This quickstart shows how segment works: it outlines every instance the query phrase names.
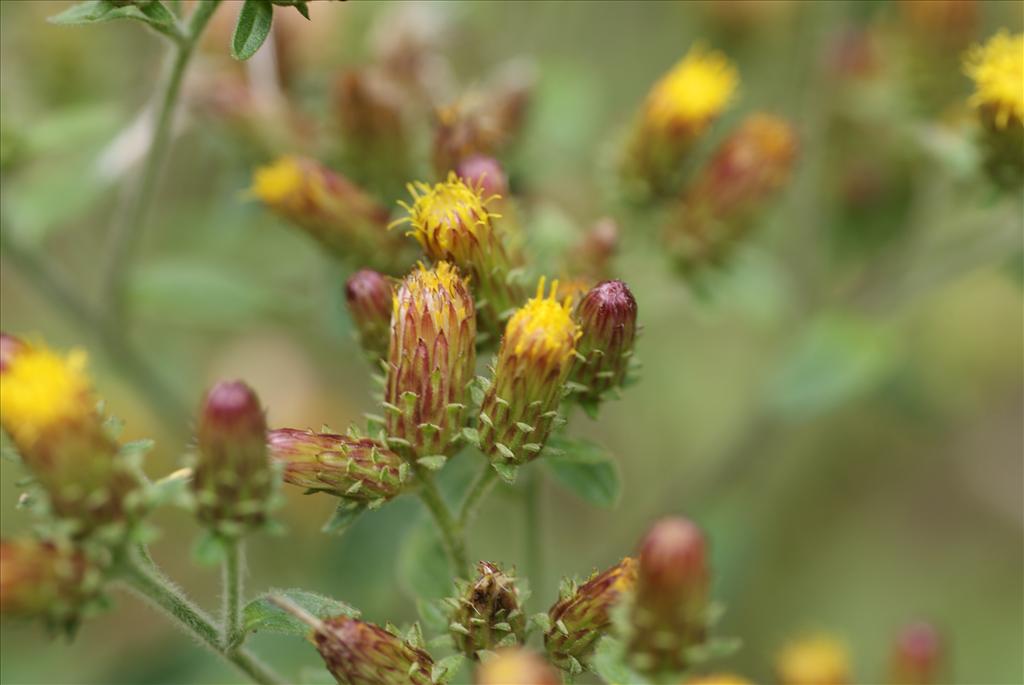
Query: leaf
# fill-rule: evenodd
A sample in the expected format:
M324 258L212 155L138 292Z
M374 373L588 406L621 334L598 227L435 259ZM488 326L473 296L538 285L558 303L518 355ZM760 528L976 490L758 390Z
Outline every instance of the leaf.
M590 662L590 666L599 677L607 683L615 685L649 685L650 681L632 669L625 661L625 649L621 642L614 638L607 636L601 639Z
M273 8L270 0L245 0L240 11L232 39L231 51L234 58L240 60L246 60L253 56L267 38L271 30L273 15Z
M584 500L598 507L613 508L620 498L621 484L617 465L608 452L601 447L586 440L556 437L549 440L549 445L554 447L558 452L546 456L544 460L558 482Z
M364 504L341 500L330 517L324 524L320 530L325 533L338 536L342 535L354 524L356 520L368 507Z
M248 603L243 610L242 630L245 634L262 631L282 634L305 635L310 632L310 628L293 616L270 601L269 596L283 596L320 619L326 619L338 616L359 617L360 612L342 601L308 591L297 589L279 590L273 589Z
M430 471L438 471L444 466L448 458L443 455L434 455L430 456L427 456L417 459L417 463L418 463Z
M196 540L192 550L192 559L198 566L211 567L219 564L225 559L225 547L223 539L215 533L210 531L203 531Z
M428 600L417 597L416 602L417 610L423 624L428 632L432 634L447 633L447 627L449 622L447 609L443 603L438 600Z
M94 0L77 4L47 20L51 23L61 25L81 25L105 22L120 19L135 19L159 28L174 27L175 21L173 14L160 2L156 0L142 4L119 5L107 0Z
M439 685L443 685L450 682L460 671L466 663L466 657L462 654L455 654L444 658L437 662L434 666L431 673L431 681Z
M420 518L407 530L400 544L396 566L399 582L405 592L412 596L428 599L442 598L452 591L452 575L441 543L430 521L425 518Z

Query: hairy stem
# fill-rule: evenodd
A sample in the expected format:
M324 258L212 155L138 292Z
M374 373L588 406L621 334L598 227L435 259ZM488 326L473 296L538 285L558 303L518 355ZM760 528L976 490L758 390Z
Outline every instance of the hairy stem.
M243 637L242 628L242 615L241 608L243 592L244 552L244 543L236 538L226 542L225 555L223 566L223 617L222 621L223 635L223 643L226 648L232 648L240 643Z
M441 541L452 570L459 576L468 578L470 569L466 552L462 526L452 515L450 510L437 487L432 474L425 469L417 465L415 471L421 486L418 491L420 497L430 512L441 535Z
M544 561L541 523L540 500L543 472L538 468L528 469L523 496L525 535L526 569L533 593L537 597L545 597L543 584L544 572Z
M475 517L483 500L497 481L497 472L491 467L490 463L486 463L467 490L460 509L459 518L460 524L465 530Z
M262 685L283 685L287 682L250 652L244 649L230 649L223 644L219 628L211 618L195 605L141 552L127 554L118 567L120 579L137 593L159 608L179 627L231 663L244 673L255 683Z
M137 189L132 193L113 226L109 240L108 258L105 266L102 295L104 301L108 303L114 322L121 319L125 308L124 287L127 268L132 259L135 248L144 230L158 180L169 146L172 122L185 74L198 41L220 0L200 0L189 19L183 39L174 42L172 57L167 75L160 87L159 103L151 140Z

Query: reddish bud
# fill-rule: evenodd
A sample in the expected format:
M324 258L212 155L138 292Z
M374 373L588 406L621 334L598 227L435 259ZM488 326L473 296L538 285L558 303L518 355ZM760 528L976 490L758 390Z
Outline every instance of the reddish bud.
M26 344L19 339L6 333L0 333L0 372L5 371L15 355L26 348Z
M626 377L632 355L636 331L637 304L628 287L623 281L613 280L602 282L589 291L582 299L577 307L576 316L583 332L576 348L582 359L574 366L572 380L586 387L577 396L584 405L595 405L607 391L622 385Z
M892 652L890 681L896 685L933 685L940 682L939 678L943 651L941 637L933 626L925 622L917 622L903 628L897 636Z
M68 625L74 622L82 604L95 595L99 578L96 571L81 553L55 544L28 539L0 541L0 612L4 617L27 618L43 618L52 624Z
M375 361L386 357L388 349L393 292L391 281L381 273L368 269L363 269L352 275L346 282L345 293L348 309L358 331L360 344L371 360Z
M463 180L466 184L481 189L483 197L497 196L504 199L509 193L507 178L499 162L492 157L480 155L473 155L459 162L455 169L457 176Z
M430 655L380 626L344 616L339 616L323 622L314 631L313 640L328 669L338 682L348 685L428 685L432 684L431 673L434 663Z

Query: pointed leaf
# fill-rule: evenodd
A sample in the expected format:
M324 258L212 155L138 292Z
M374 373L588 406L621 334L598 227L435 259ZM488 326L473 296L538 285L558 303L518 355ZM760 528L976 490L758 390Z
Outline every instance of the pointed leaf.
M240 60L246 60L253 56L267 38L271 30L273 15L273 8L270 0L245 0L240 11L232 39L231 51L234 58Z
M305 635L310 632L310 628L269 600L269 596L283 596L318 618L325 619L343 615L355 618L359 617L360 612L344 602L308 591L296 589L280 590L274 589L250 602L243 610L243 630L246 634L259 631L297 635Z
M558 482L584 500L598 507L611 508L617 504L621 490L618 466L609 453L599 446L588 441L559 437L551 439L550 443L558 452L546 456L544 460Z

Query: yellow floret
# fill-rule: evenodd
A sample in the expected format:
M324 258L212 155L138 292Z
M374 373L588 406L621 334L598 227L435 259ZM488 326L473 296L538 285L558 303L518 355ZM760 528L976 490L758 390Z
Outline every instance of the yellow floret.
M777 660L777 670L778 676L783 685L843 685L849 681L849 657L844 645L832 637L825 635L819 635L802 639L786 646L780 653Z
M301 164L297 158L285 155L268 165L257 168L254 173L251 193L264 202L270 205L282 204L286 202L300 190L303 184L303 172Z
M964 59L964 71L975 83L975 92L968 101L973 107L991 109L997 128L1005 128L1012 120L1019 125L1024 121L1024 34L1010 35L1004 30L999 32L983 45L975 46L969 50Z
M569 297L560 302L555 299L558 288L558 281L553 281L549 295L545 296L545 280L542 276L539 282L536 296L515 312L507 325L505 337L515 342L514 353L518 355L523 354L539 354L555 353L563 362L572 355L581 332L571 315L571 303Z
M430 311L436 327L444 322L442 315L446 312L448 303L453 305L459 319L467 317L469 300L464 281L456 268L449 263L442 261L430 270L421 263L404 281L403 288L408 294L416 311ZM397 319L402 302L399 295L393 298L393 317Z
M95 404L89 380L84 371L86 364L86 354L80 350L74 350L63 357L44 347L32 347L24 350L15 355L0 377L0 416L3 426L20 447L31 446L50 429L64 422L81 420L95 410Z
M739 83L738 74L733 64L720 52L706 50L701 46L695 46L674 66L672 70L656 83L647 99L645 117L648 124L659 129L668 129L680 126L701 127L719 115L732 100Z
M460 254L459 246L465 242L462 238L467 234L477 236L480 232L490 230L490 219L498 216L487 211L487 204L498 197L484 197L480 189L467 184L451 171L446 180L433 186L420 182L409 184L408 189L414 200L411 206L404 202L399 202L409 215L394 222L392 226L408 222L412 228L407 234L413 236L431 256L436 257L450 252Z

